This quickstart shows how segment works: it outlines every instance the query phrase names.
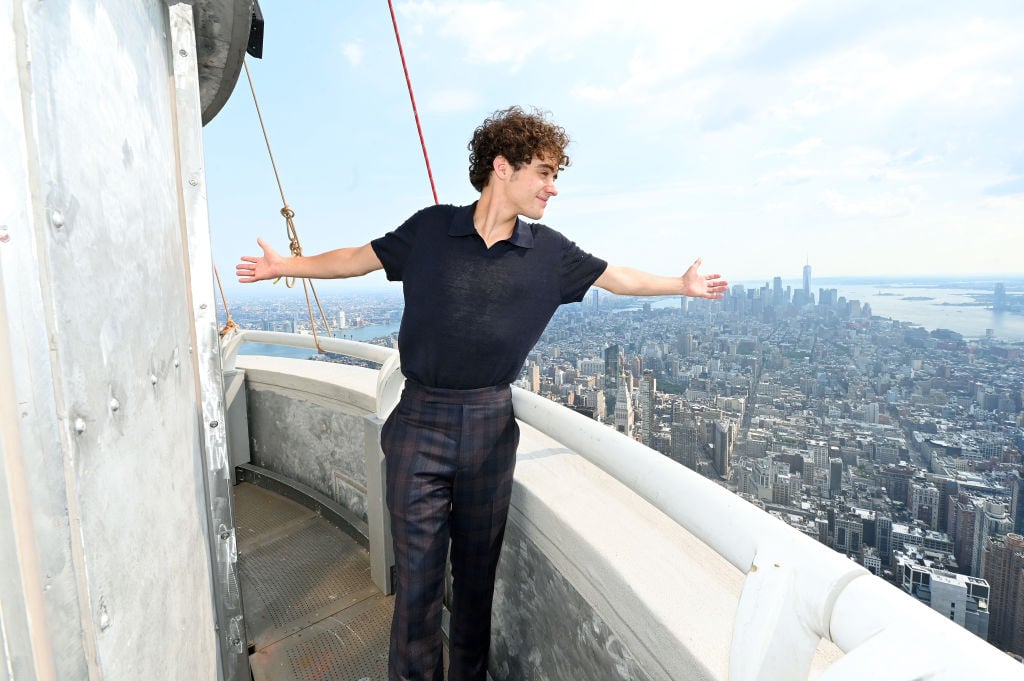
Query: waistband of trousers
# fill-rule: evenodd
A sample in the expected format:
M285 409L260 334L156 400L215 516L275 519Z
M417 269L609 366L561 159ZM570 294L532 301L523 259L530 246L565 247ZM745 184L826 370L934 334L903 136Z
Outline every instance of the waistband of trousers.
M407 396L431 401L454 404L478 404L493 403L511 399L511 391L509 383L479 388L467 389L438 388L424 385L407 378L403 390L403 397Z

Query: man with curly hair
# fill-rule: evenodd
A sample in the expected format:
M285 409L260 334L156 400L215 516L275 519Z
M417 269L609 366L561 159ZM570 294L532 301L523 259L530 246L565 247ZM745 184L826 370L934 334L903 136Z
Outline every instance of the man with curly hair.
M509 506L519 431L512 409L510 384L517 378L527 356L560 304L581 301L591 285L622 295L682 295L720 299L728 285L717 274L701 275L699 258L680 276L661 276L605 263L549 227L519 219L540 220L549 200L557 195L556 178L571 162L565 151L569 141L564 129L549 121L544 113L513 107L493 113L475 130L470 145L470 182L481 193L478 201L468 206L437 205L422 209L395 230L360 247L340 249L309 257L282 257L261 239L262 257L244 256L235 271L241 283L283 277L348 278L384 269L389 280L403 282L405 306L399 334L401 365L406 381L401 399L382 429L397 581L389 663L390 681L442 681L441 613L445 564L450 548L453 582L449 644L449 680L483 681L486 677L494 580Z

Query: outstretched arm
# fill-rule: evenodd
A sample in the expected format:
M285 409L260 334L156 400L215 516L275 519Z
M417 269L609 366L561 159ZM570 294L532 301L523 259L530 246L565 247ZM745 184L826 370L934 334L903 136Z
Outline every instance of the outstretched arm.
M643 296L670 295L682 295L715 299L722 298L728 286L728 281L722 280L720 274L702 274L698 271L702 260L698 257L681 277L673 277L661 276L621 266L609 265L603 274L596 280L595 285L613 294Z
M356 277L381 269L383 266L370 244L352 248L343 248L312 256L283 257L260 238L257 242L263 251L263 256L242 256L236 267L236 275L240 283L246 283L282 277L311 278L323 279Z

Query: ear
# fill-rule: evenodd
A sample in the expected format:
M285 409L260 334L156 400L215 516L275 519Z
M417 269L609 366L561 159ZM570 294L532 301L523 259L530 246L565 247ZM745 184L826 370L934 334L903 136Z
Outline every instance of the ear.
M511 163L502 155L498 155L493 159L492 167L494 174L500 179L504 179L510 175L513 170Z

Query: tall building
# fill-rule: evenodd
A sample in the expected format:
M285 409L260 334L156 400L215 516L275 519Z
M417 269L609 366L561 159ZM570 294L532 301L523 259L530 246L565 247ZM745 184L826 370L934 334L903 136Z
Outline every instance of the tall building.
M528 370L529 390L535 394L539 393L541 384L540 375L540 366L532 361L529 365Z
M811 302L811 287L810 289L811 281L811 267L809 262L803 267L802 276L802 281L803 303L806 304Z
M700 450L700 438L697 432L697 423L692 414L686 409L682 419L672 424L672 459L677 461L691 470L697 470L697 460Z
M836 517L834 523L834 531L833 546L835 550L855 555L861 552L864 532L863 525L863 520L858 514L851 513Z
M732 464L732 452L734 437L734 427L730 424L715 420L712 426L712 443L714 447L714 454L713 465L718 475L724 478L728 477Z
M1004 535L1012 532L1012 523L1005 505L989 499L975 503L978 510L972 552L973 556L970 575L978 576L982 574L984 550L988 537Z
M890 464L883 467L876 476L876 483L886 488L889 498L894 502L899 502L910 507L910 485L916 471L913 467L904 465Z
M653 371L644 369L639 386L639 404L641 415L641 440L644 445L653 448L655 417L654 413L656 384Z
M1013 533L1020 535L1024 535L1024 479L1018 471L1013 471L1009 476L1011 496L1010 512L1013 520Z
M991 588L988 582L983 579L961 575L924 565L921 561L901 554L897 560L897 571L902 589L950 620L967 629L984 640L989 640L991 613L989 607Z
M827 442L820 440L807 440L807 448L815 468L824 471L828 471L829 461L829 454Z
M833 498L839 495L842 490L842 479L843 463L841 458L831 458L829 461L829 496Z
M605 382L604 386L606 401L606 413L612 416L615 412L615 406L622 370L622 355L618 344L613 344L604 349L604 362Z
M969 572L974 559L976 528L981 522L979 518L981 514L970 495L961 492L955 501L951 500L952 536L954 543L954 553L962 570Z
M989 642L1002 649L1024 656L1024 536L1012 533L1002 537L989 537L985 543L982 578L991 586Z
M632 438L634 427L634 413L632 405L632 401L625 375L621 375L614 408L614 424L617 430Z
M911 484L911 513L914 518L926 523L933 530L939 529L939 489L931 482L914 480Z
M1005 285L1002 283L997 283L994 288L993 303L993 311L1001 311L1006 309L1006 294Z
M892 561L892 521L890 516L883 514L876 515L876 524L875 533L876 545L881 563L884 567L889 567Z

